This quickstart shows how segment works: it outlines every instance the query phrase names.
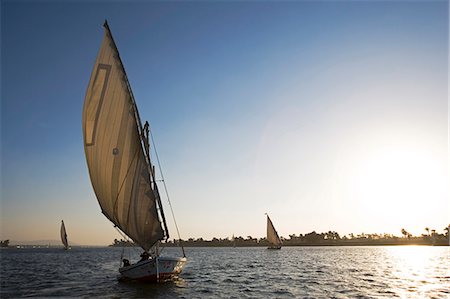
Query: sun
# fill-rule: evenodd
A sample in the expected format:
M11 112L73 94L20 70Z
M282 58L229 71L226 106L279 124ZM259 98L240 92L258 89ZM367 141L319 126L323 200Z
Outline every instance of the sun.
M367 154L357 165L354 180L354 186L358 197L364 204L369 215L375 216L386 225L394 225L397 229L399 225L409 225L418 226L412 222L431 216L424 213L428 202L445 197L446 191L446 168L429 152L407 147L392 146L378 149Z

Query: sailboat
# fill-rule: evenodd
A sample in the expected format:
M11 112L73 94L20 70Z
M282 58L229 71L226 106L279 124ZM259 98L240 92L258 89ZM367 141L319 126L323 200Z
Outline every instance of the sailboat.
M64 250L68 250L69 248L68 242L67 235L63 219L61 222L61 226L60 230L61 240L64 246Z
M277 231L276 231L270 218L268 215L269 214L266 214L267 218L267 239L270 244L271 245L267 248L270 249L281 249L281 244L282 244L281 240L278 235Z
M169 239L169 233L158 188L155 171L150 158L150 135L148 121L143 127L131 88L115 42L106 20L104 26L104 37L92 71L85 98L82 119L85 154L91 182L102 212L106 218L110 220L118 230L136 243L144 250L139 261L132 263L126 259L121 259L119 280L162 281L173 278L181 272L187 260L183 249L183 257L166 257L160 255L159 245L161 241Z

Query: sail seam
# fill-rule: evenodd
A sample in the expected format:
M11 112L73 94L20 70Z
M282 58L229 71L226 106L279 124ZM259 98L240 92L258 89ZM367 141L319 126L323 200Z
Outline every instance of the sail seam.
M119 223L118 219L119 219L117 211L118 209L118 199L122 190L123 186L124 186L130 172L132 166L135 160L138 155L139 147L137 147L136 150L135 155L134 153L133 158L130 163L128 167L127 172L125 176L117 193L117 195L114 204L114 215L115 219L119 225ZM129 210L128 212L128 218L129 216ZM128 223L128 219L127 217L127 221ZM130 202L131 204L131 199Z
M126 133L127 128L124 124L126 116L126 112L122 110L117 109L120 113L116 111L113 122L115 123L118 122L120 127L118 134L116 138L111 138L109 145L109 148L113 148L113 154L115 156L120 153L120 158L118 159L114 158L112 169L111 184L111 195L117 194L115 202L113 204L113 213L115 217L120 218L118 214L117 207L118 198L123 189L123 185L127 178L129 170L127 169L124 181L120 185L120 171L122 164L125 164L124 159L125 149L126 151L125 144L124 146L125 141L123 137ZM126 95L120 88L116 87L113 91L112 97L115 97L117 92L117 98L122 99ZM131 160L128 168L132 166L133 160ZM125 107L125 103L123 103L123 107ZM116 154L114 152L117 148Z

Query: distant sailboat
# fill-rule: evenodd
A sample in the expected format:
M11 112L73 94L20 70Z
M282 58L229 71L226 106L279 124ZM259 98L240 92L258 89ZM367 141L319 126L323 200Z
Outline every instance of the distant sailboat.
M156 180L155 170L150 158L150 139L148 122L142 125L134 97L117 48L108 25L105 20L105 34L91 76L85 98L83 110L83 132L85 153L91 182L103 214L119 229L144 250L138 263L132 264L126 259L122 260L119 270L122 279L129 279L147 281L161 281L179 274L187 261L183 249L183 258L160 257L159 244L161 240L168 240L169 234Z
M60 235L61 233L61 240L64 246L64 249L67 250L69 249L69 247L67 235L63 219L61 222Z
M266 213L267 219L267 239L270 244L271 245L267 248L270 249L281 249L281 244L282 244L281 240L278 235L277 231L275 229L271 220L267 214Z

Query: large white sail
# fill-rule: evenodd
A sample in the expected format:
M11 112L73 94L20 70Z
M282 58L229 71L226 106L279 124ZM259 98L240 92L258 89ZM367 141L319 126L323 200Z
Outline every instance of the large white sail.
M61 222L61 226L60 230L61 240L63 244L65 249L68 249L69 246L68 243L67 235L65 227L63 220Z
M149 250L157 241L164 239L164 233L158 215L159 195L151 171L150 160L143 147L143 130L129 83L116 46L108 26L105 21L105 34L91 76L85 98L83 110L83 124L84 146L91 182L103 214L134 241L145 250Z
M275 229L268 215L267 216L267 239L271 244L275 246L279 246L281 245L281 241L276 230Z

